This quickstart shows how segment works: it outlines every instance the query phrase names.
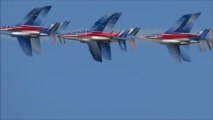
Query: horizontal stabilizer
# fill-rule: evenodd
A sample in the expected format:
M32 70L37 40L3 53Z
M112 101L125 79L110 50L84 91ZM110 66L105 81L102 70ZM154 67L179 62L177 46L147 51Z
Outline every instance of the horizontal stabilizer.
M136 48L136 40L135 39L131 39L130 41L129 39L129 43L132 48Z
M124 52L128 51L127 50L126 44L126 40L118 40L118 42L120 49Z

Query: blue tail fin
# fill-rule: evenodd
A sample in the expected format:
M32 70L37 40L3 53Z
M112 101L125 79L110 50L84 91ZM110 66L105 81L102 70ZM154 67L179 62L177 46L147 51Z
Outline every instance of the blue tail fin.
M70 21L65 21L61 23L59 28L58 31L59 32L66 30L66 29L70 23Z
M136 36L140 30L140 28L138 27L134 28L132 28L128 34L134 36Z
M206 29L200 32L198 37L193 40L198 41L202 41L200 40L205 41L206 41L206 43L211 51L211 49L212 49L210 41L207 39L206 38L207 34L209 33L210 29ZM200 45L199 43L199 47L202 49L203 48L201 43Z
M56 32L60 26L60 23L57 22L53 24L49 27L48 32L49 34L53 34L56 33Z
M130 30L123 30L119 33L119 37L126 38L128 35Z
M206 29L202 31L201 30L200 34L195 40L199 41L200 40L205 40L207 35L210 30L211 29Z
M121 50L126 52L127 50L126 44L126 40L124 40L120 39L119 41L118 39L118 43ZM131 31L129 30L124 30L120 32L119 37L124 38L126 38L127 37L129 32Z
M141 28L138 27L130 29L130 32L127 34L133 37L135 37L138 33L140 30L140 29ZM133 39L129 40L129 43L132 48L136 48L136 39L135 38L131 38Z

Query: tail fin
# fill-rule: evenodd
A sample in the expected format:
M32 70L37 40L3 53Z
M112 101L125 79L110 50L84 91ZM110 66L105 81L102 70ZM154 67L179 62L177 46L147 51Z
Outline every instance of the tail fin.
M208 33L209 33L210 29L206 29L202 31L200 31L199 35L196 39L197 41L201 40L205 40Z
M127 30L123 30L119 32L119 37L124 38L126 38L129 34L130 30L128 28Z
M140 29L141 28L137 27L135 28L128 29L126 30L122 30L119 34L119 36L121 39L118 40L118 43L122 51L127 51L126 44L126 39L121 40L123 39L122 38L127 38L131 47L134 48L136 47L136 38L133 38L136 36Z
M118 43L121 50L126 52L127 50L126 44L126 40L124 40L120 39L119 41L118 39ZM123 30L119 33L119 37L124 38L126 38L127 37L130 30Z
M210 41L207 39L206 38L207 34L209 33L210 29L206 29L204 30L199 32L199 36L193 40L199 41L203 40L201 41L206 41L206 43L211 51L211 49L212 49ZM203 45L204 44L200 43L199 44L200 49L203 48L205 47L201 45Z
M140 29L141 28L138 27L130 29L130 31L131 32L127 33L133 37L137 35L140 30ZM134 38L130 40L129 39L129 43L132 48L136 48L136 39Z
M51 25L48 30L48 34L50 34L50 38L54 41L55 44L57 38L59 38L59 40L62 45L63 43L64 45L65 41L64 39L60 39L61 38L56 35L58 34L66 29L70 22L71 21L64 21L66 22L58 23L58 22Z
M62 23L61 23L58 31L60 32L61 31L67 30L66 29L70 23L70 21L66 21Z
M57 22L53 24L48 28L47 33L48 34L49 34L51 40L55 43L57 38L57 32L56 32L58 28L60 25L61 24Z
M48 32L49 34L56 33L56 32L58 29L60 25L61 24L57 22L53 24L49 27Z
M134 28L130 29L130 30L128 34L134 36L136 36L140 29L141 28L138 27Z

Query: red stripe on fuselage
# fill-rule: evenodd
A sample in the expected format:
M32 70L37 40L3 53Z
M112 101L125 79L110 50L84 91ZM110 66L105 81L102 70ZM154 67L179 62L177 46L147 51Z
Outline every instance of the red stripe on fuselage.
M14 27L14 28L10 30L13 31L40 31L45 28L38 26L16 26L18 27Z
M190 39L198 37L198 35L196 34L162 34L158 37L156 38L161 39L182 39L187 38L185 39Z
M62 36L68 36L83 37L90 37L94 36L107 37L117 37L120 35L118 33L106 32L87 32L83 33L79 33L73 34L69 33L65 34L62 34Z
M87 32L89 33L78 34L79 37L86 37L95 36L108 37L116 37L119 35L117 33L105 32Z

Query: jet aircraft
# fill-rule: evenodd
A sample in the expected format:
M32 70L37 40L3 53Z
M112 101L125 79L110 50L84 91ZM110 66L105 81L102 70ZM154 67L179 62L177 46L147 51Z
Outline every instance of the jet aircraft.
M186 14L181 17L175 24L175 25L165 32L166 33L160 34L154 34L148 35L144 38L146 39L158 42L167 46L168 49L170 54L179 62L181 62L181 60L188 62L192 61L191 60L189 56L185 52L184 54L184 50L180 49L180 46L185 46L188 50L188 45L196 43L198 43L202 40L206 40L205 38L208 33L210 29L206 29L197 34L191 33L190 32L196 20L197 20L201 13L194 13L192 14Z
M118 12L113 14L110 17L104 16L97 21L89 30L79 31L70 33L62 34L58 35L59 39L63 39L80 41L80 42L88 44L89 50L95 61L102 62L102 57L108 60L111 60L111 50L110 43L113 42L118 42L120 47L122 51L126 51L126 42L127 38L129 40L131 39L133 42L135 38L132 36L135 36L138 32L141 29L136 27L132 29L124 30L118 33L112 32L107 32L103 30L106 28L112 28L119 18L120 18L121 14L121 13Z
M69 23L69 21L66 21L62 23L57 23L53 24L49 27L40 26L41 24L42 19L45 17L51 8L51 6L47 6L43 7L35 8L31 11L24 17L23 21L13 26L2 26L0 29L1 33L4 34L8 35L12 37L16 37L18 40L19 44L21 47L24 53L28 56L32 56L33 54L33 52L38 54L41 52L41 48L40 41L39 37L45 36L49 36L56 33L55 32L60 28L61 29L65 29Z

